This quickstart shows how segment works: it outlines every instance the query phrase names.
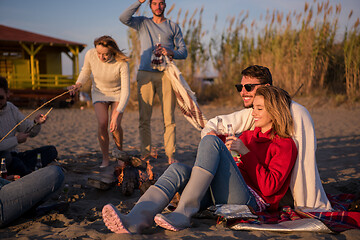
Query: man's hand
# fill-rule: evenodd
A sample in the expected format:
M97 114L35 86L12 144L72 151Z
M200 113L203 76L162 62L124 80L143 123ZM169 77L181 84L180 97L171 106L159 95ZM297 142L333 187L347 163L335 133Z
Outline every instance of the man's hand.
M215 130L212 130L205 135L212 135L216 136L216 134Z
M139 0L139 1L141 4L145 2L147 0Z
M8 175L6 179L10 181L14 181L20 179L20 176L18 175Z
M42 124L46 122L47 118L48 117L42 114L40 114L36 116L34 120L36 124Z
M19 144L22 143L26 142L26 141L29 136L29 134L27 133L19 132L18 134L17 132L16 138L17 136L17 141Z
M168 56L170 59L171 60L172 60L174 56L174 52L172 50L164 48L165 47L162 47L161 52L164 56Z

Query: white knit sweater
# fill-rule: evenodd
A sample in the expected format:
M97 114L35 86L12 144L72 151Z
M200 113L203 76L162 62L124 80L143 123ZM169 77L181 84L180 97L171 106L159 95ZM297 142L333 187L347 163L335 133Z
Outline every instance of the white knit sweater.
M83 86L90 78L91 73L93 74L92 91L91 89L93 103L100 101L120 102L116 110L119 112L123 112L128 102L130 94L130 86L129 67L127 62L123 61L118 62L115 59L109 62L104 63L98 58L97 53L95 48L92 48L86 53L83 66L79 76L76 83L81 83Z

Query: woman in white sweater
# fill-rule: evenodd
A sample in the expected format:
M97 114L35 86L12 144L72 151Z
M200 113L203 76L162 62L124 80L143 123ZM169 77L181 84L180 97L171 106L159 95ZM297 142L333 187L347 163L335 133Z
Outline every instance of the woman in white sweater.
M112 133L117 148L122 152L123 144L123 131L121 127L121 122L124 110L128 102L130 93L130 84L128 58L119 48L114 39L109 36L102 36L94 40L94 48L90 49L85 56L84 64L76 83L68 88L72 90L71 94L73 94L81 88L90 78L91 72L93 75L91 95L98 123L98 138L103 157L100 169L109 166L109 145L108 124L109 118L108 111L111 106L110 132Z

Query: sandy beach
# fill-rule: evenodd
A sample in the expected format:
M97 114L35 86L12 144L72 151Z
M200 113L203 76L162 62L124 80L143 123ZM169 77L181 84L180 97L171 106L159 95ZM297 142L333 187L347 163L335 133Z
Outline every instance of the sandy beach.
M86 108L82 110L77 107L66 109L55 109L50 113L48 122L44 125L40 134L19 147L21 151L50 144L56 146L59 153L58 164L65 169L65 187L49 201L70 201L69 209L61 213L54 212L34 218L22 217L6 228L0 230L0 239L205 239L311 239L360 239L360 230L350 230L337 234L327 234L303 232L291 233L268 232L262 231L233 231L221 225L217 225L215 219L194 219L193 227L179 232L170 232L155 226L142 235L120 235L110 232L105 226L102 220L101 213L102 208L106 203L111 203L118 207L123 214L129 211L140 196L140 191L136 190L132 196L123 196L117 185L107 190L100 190L87 185L88 177L101 174L99 167L101 160L101 154L97 139L97 122L93 108ZM317 160L319 171L326 192L331 194L348 193L356 193L360 191L360 106L350 106L330 107L324 102L315 103L311 101L297 100L307 107L313 118L318 139ZM181 162L192 165L195 159L198 144L200 140L200 134L181 114L178 108L176 112L177 134L177 153L176 158ZM158 158L151 161L155 173L158 177L168 167L163 148L163 130L161 109L157 107L153 110L152 125L152 138L154 146L158 149ZM137 110L126 110L123 118L124 140L124 150L132 154L139 153L138 114ZM237 106L228 104L227 106L200 106L207 119L217 115L229 113L241 109ZM26 116L33 110L27 109L22 111ZM115 161L112 161L111 169L105 170L112 172ZM39 111L45 113L48 109L43 109ZM111 138L111 150L114 145Z

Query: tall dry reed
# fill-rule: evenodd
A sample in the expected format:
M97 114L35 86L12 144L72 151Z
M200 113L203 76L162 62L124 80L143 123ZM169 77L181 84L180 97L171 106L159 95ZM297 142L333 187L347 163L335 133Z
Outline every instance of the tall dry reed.
M345 32L344 45L344 55L345 67L346 89L346 93L348 97L351 101L355 101L360 99L360 42L359 21L359 17L354 25L350 30ZM348 16L351 17L352 13Z
M252 64L268 66L273 75L274 83L293 94L302 86L300 94L312 95L317 94L346 94L349 100L354 101L359 99L360 91L359 71L360 67L360 47L359 18L351 28L347 29L343 37L339 36L339 18L341 11L341 5L331 5L329 1L319 2L315 0L310 3L305 3L302 11L295 10L285 14L275 10L268 10L265 16L257 20L249 20L249 12L241 11L236 17L228 16L226 27L219 27L215 17L214 28L210 33L204 30L203 19L204 8L196 9L191 12L180 9L177 14L175 21L181 26L188 51L188 59L176 62L179 68L190 85L200 98L206 95L204 99L231 95L234 90L234 84L241 80L241 70ZM204 92L195 77L204 74L210 61L219 74L216 83ZM130 29L128 35L132 58L135 63L132 67L132 73L136 73L136 65L139 61L139 45L136 33ZM172 18L173 5L167 13L167 17Z

